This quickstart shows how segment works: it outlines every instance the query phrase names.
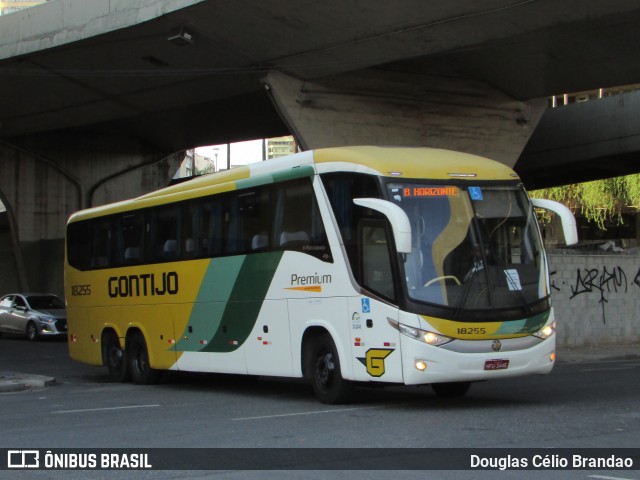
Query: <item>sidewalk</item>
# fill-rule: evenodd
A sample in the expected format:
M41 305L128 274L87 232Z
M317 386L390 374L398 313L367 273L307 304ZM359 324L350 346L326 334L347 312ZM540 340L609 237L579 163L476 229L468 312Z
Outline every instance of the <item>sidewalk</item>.
M640 359L640 344L630 344L628 345L611 345L593 346L573 347L557 346L556 350L557 356L557 362L562 363L571 363L586 362L606 360L633 359Z
M55 378L47 376L41 375L4 371L0 371L0 393L13 392L21 391L26 389L41 388L55 384Z

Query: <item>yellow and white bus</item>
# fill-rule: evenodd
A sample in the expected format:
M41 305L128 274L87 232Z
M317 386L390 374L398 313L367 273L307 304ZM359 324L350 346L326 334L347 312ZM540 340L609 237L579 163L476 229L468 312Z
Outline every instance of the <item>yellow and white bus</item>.
M315 150L201 177L131 200L77 212L69 219L67 231L65 285L68 315L69 352L73 359L93 365L106 365L112 379L143 384L154 382L162 370L209 372L309 378L318 399L326 403L346 402L354 383L431 384L437 395L454 396L465 394L471 382L550 372L555 362L555 321L551 305L547 262L533 206L516 174L503 164L468 154L425 148L347 147ZM577 242L572 214L555 202L533 201L562 215L567 243Z

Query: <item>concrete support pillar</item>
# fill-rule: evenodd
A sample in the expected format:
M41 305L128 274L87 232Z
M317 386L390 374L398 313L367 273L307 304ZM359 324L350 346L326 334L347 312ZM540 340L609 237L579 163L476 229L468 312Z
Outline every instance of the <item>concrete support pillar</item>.
M313 81L301 81L276 71L269 72L263 82L281 115L304 149L346 145L383 145L424 146L456 150L485 156L513 166L546 108L546 100L518 101L484 83L462 78L408 73L371 69Z
M0 224L4 231L0 233L0 255L13 266L0 272L0 286L4 291L15 290L47 291L63 295L63 270L65 225L70 214L80 209L134 197L167 186L182 160L182 154L168 155L164 152L154 151L136 142L121 137L74 133L63 135L38 135L12 142L0 140L0 198L8 210Z

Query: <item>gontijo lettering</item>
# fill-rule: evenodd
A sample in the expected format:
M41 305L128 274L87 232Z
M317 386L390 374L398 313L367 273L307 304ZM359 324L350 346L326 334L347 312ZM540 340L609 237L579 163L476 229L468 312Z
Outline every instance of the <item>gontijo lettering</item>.
M137 275L116 276L108 278L108 293L111 298L124 297L128 297L174 295L178 293L179 288L178 275L174 270L173 272L164 272L160 275L149 273Z

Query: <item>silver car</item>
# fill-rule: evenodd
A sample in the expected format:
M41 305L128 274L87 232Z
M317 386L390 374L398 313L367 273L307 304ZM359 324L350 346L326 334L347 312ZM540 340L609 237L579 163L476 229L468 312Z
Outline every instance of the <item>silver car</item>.
M9 294L0 298L0 333L26 334L29 340L35 341L42 337L58 337L67 335L67 325L65 304L57 295L42 293L26 293L24 294Z

